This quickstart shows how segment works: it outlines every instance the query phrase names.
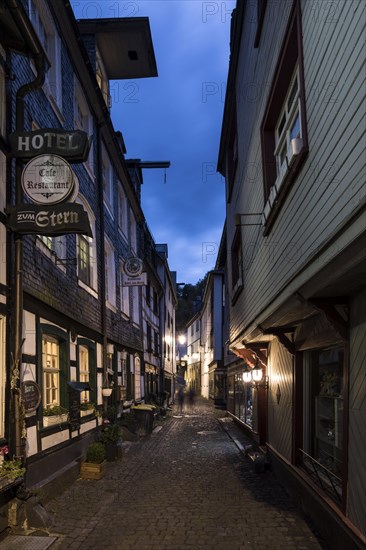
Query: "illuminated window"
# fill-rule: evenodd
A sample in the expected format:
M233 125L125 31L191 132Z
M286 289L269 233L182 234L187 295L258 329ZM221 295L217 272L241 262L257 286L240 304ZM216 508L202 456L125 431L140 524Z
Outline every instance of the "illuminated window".
M90 379L89 364L89 347L81 345L79 348L79 374L80 382L89 383ZM80 399L81 403L87 403L89 400L89 391L85 391L81 393Z
M97 288L96 250L96 239L85 235L77 234L77 274L80 287L81 286L94 295ZM93 236L95 236L95 216L89 205L79 193L77 200L78 203L82 204L88 215L89 221Z
M44 335L42 339L42 357L43 379L43 404L44 408L49 406L60 405L60 375L59 352L59 343L57 339L49 335Z

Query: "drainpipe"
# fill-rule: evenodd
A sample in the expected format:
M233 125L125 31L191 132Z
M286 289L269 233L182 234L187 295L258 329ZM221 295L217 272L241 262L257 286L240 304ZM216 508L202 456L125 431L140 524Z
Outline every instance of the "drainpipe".
M25 460L25 434L24 417L21 413L20 386L22 349L24 341L23 336L23 244L21 236L15 234L14 271L14 298L12 315L13 321L11 375L11 391L12 423L14 430L9 432L11 453ZM15 0L5 0L22 34L29 50L34 59L37 75L34 80L20 87L16 95L16 131L24 131L24 99L27 94L38 89L43 85L45 77L45 54L20 3ZM16 159L16 187L15 206L21 205L23 198L23 194L21 186L21 179L23 164L21 160Z
M101 241L100 245L102 266L101 271L101 324L103 344L103 351L102 355L103 367L103 379L102 386L108 381L107 360L107 343L106 310L106 278L104 261L105 263L105 245L104 240L105 228L104 205L103 187L102 156L102 149L101 126L105 123L102 123L97 126L97 167L99 190L100 220L100 231ZM108 397L102 395L103 403L103 411L104 421L107 417L108 403Z

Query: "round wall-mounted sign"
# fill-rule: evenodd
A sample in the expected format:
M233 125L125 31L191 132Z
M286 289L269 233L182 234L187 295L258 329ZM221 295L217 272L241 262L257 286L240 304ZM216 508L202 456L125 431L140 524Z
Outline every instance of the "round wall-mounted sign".
M75 184L75 178L71 167L66 160L57 155L39 155L31 160L25 167L22 174L22 186L25 193L32 201L38 204L47 205L57 204L65 201L73 195Z
M124 271L127 276L132 277L138 277L141 275L143 268L143 263L141 259L136 257L131 257L127 259L126 260L124 264Z
M33 412L37 409L40 404L41 400L41 393L39 385L33 381L24 381L21 385L21 391L25 406L25 412L28 413Z

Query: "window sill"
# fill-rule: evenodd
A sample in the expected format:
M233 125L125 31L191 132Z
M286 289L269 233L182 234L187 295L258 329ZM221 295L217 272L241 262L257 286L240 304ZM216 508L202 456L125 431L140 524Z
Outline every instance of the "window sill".
M56 253L51 250L37 237L36 238L36 245L42 253L50 259L52 260L52 261L57 267L59 269L65 274L66 274L66 268L63 264L57 263L58 257Z
M304 145L298 154L292 162L282 178L277 178L276 182L271 188L270 193L264 207L263 214L263 224L264 228L263 232L263 236L268 236L269 233L282 207L291 188L308 153L308 148Z
M78 286L85 290L95 298L98 299L98 294L97 292L82 281L79 278L78 281Z
M115 313L117 312L117 309L112 303L107 300L106 303L106 307Z

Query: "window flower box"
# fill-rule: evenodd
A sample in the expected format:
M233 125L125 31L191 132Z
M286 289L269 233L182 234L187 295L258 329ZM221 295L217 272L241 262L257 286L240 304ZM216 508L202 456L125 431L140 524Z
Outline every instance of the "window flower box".
M48 416L43 416L43 425L44 427L48 427L58 425L67 422L68 418L68 414L67 413L63 413L63 414Z

